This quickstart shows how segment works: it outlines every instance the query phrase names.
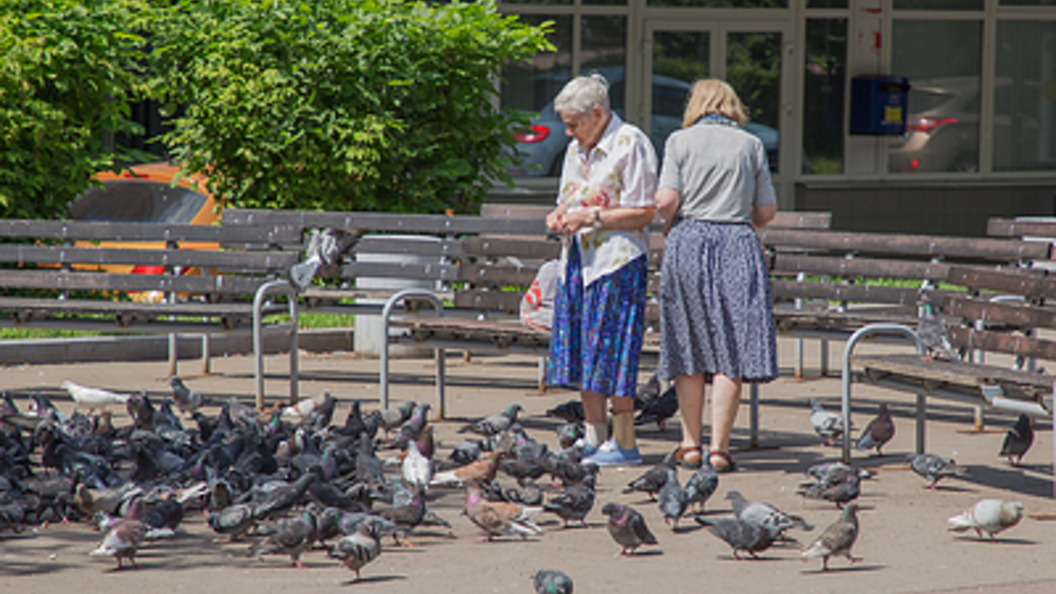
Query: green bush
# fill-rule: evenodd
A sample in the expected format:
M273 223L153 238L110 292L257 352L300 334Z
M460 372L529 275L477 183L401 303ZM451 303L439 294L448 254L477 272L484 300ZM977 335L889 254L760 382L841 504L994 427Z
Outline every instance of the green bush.
M496 179L506 179L504 150L514 145L510 129L528 122L523 115L499 110L495 83L504 63L526 58L547 47L544 27L531 27L496 12L493 2L430 4L395 0L231 0L210 2L183 0L161 10L152 30L153 94L166 102L174 128L163 137L173 156L191 171L210 171L210 189L229 203L244 207L413 212L468 211L476 207Z
M106 135L116 133L135 135L140 128L129 119L130 104L138 95L144 40L138 35L148 14L143 0L3 0L0 4L0 188L0 217L48 218L65 212L69 200L89 187L92 172L119 167L120 155L106 148Z

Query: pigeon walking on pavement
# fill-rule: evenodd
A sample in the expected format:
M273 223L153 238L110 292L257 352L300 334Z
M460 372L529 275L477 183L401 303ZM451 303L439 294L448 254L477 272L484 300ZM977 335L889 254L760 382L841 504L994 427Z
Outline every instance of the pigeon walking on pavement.
M259 558L266 554L281 554L289 556L294 567L306 568L300 560L301 553L310 548L317 538L317 527L316 518L314 514L307 510L299 516L280 519L272 531L265 540L251 545L247 556L255 556Z
M125 394L119 394L105 389L88 387L80 385L66 379L61 385L70 395L72 399L76 402L78 408L82 407L92 410L103 409L111 405L118 404L126 404L129 399L129 395Z
M582 526L586 526L585 518L592 508L595 500L595 487L596 475L590 473L582 481L572 484L561 493L553 497L543 507L545 511L553 513L564 521L564 527L568 527L569 521L579 521Z
M914 472L930 482L928 489L934 490L938 481L949 476L963 477L967 474L967 470L957 465L954 460L928 453L922 454L909 454L906 458Z
M636 491L647 493L651 500L655 500L656 496L667 480L669 476L669 470L675 469L674 453L669 453L660 463L646 471L635 479L631 481L628 485L622 492L624 494L629 494Z
M1033 443L1034 439L1034 433L1031 420L1029 416L1025 414L1020 414L1019 418L1007 432L1002 445L999 455L1008 457L1009 463L1014 466L1018 466L1022 459ZM1016 456L1016 460L1013 462L1012 458Z
M888 408L886 403L881 403L879 406L878 416L870 421L861 434L855 445L856 449L862 450L866 450L875 448L878 456L883 456L881 449L884 445L892 439L895 433L895 425L889 413Z
M817 399L811 398L810 402L812 409L810 417L810 421L817 435L826 439L828 445L832 445L838 437L842 435L845 430L842 416L836 414L825 410Z
M134 569L138 567L135 561L135 556L140 546L145 539L148 527L140 518L142 507L140 499L136 499L131 505L127 514L113 525L97 548L90 552L90 556L113 556L117 562L117 568L122 569L122 559L128 559Z
M743 560L737 552L744 551L756 559L757 554L771 547L775 539L775 533L770 527L751 521L738 518L708 518L698 514L693 517L699 523L707 527L712 534L726 542L732 549L732 555L735 560Z
M573 583L570 577L558 570L546 570L540 569L533 573L532 578L534 588L537 594L573 594Z
M485 499L478 484L472 483L467 488L467 499L463 513L484 532L483 540L490 541L496 536L517 536L523 539L533 535L541 534L542 530L534 521L534 516L540 512L542 508L524 506L512 503L490 502Z
M382 520L371 516L366 516L360 524L357 530L339 540L327 554L332 558L339 559L347 568L355 573L356 580L361 579L360 570L379 556L382 550L380 543Z
M985 499L976 503L960 514L948 519L948 531L963 532L971 529L975 530L979 538L983 538L983 532L987 533L991 541L995 541L995 535L1000 532L1017 524L1022 518L1024 511L1023 503L991 499Z
M775 537L782 538L786 530L796 528L806 531L811 531L814 527L805 522L803 518L785 513L771 504L749 500L744 497L739 491L732 490L727 492L725 499L730 500L735 514L737 518L764 526L769 528Z
M485 436L491 436L499 434L509 429L517 419L517 413L523 410L520 404L514 403L501 413L486 417L464 427L457 432L461 433L470 432Z
M204 402L204 397L199 393L187 387L181 378L174 374L169 380L169 384L173 389L173 400L180 412L186 414L193 414Z
M635 426L640 426L653 422L657 423L657 426L660 431L665 431L666 422L678 411L678 398L673 384L669 389L665 391L655 399L644 406L639 412L634 421Z
M702 465L687 481L685 487L687 495L687 500L690 505L695 505L698 513L704 512L704 505L717 489L719 482L719 477L714 468L710 465L709 458L706 453L702 458Z
M563 420L567 423L582 423L585 418L582 402L577 400L571 400L546 411L545 416Z
M623 549L615 556L633 555L637 548L644 544L658 544L656 538L650 531L640 513L628 506L611 502L605 504L601 511L608 516L607 528L611 536Z
M851 555L851 548L857 539L859 528L857 516L858 504L852 501L842 511L839 519L826 528L824 532L800 554L803 559L823 557L823 571L828 571L827 563L830 556L841 555L847 558L852 564L862 559Z
M676 469L668 469L668 477L658 493L658 506L666 524L673 530L677 529L678 522L685 513L689 504L687 491L679 482Z

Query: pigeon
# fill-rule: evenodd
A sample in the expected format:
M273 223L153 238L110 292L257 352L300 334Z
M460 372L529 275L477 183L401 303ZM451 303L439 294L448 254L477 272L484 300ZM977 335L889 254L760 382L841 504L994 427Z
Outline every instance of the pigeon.
M543 510L538 507L529 507L512 503L490 502L483 498L480 486L476 483L471 483L466 490L467 498L463 513L476 525L484 531L484 537L481 541L490 541L496 536L517 536L524 539L532 535L541 534L542 530L533 520L534 516Z
M417 405L415 401L407 401L396 409L374 410L368 417L368 419L373 416L379 417L381 428L385 429L386 435L390 431L398 428L413 415ZM370 423L365 418L365 422Z
M881 448L892 439L895 433L895 425L888 411L887 403L881 403L879 406L878 416L870 421L855 444L856 449L865 450L875 448L878 456L883 456Z
M558 570L545 570L541 569L534 572L531 577L536 594L573 594L573 583L570 577Z
M672 468L667 471L668 476L658 495L658 506L666 524L673 529L677 529L678 522L688 507L688 493L679 483L676 470Z
M473 481L491 482L497 473L499 460L505 454L500 450L495 450L487 458L447 471L435 473L430 481L430 486L454 486L459 487Z
M375 512L379 516L393 523L395 527L393 534L394 541L398 546L415 547L407 538L407 534L420 524L425 516L426 508L424 500L424 487L418 487L413 490L399 489L393 498L393 507Z
M543 506L544 510L555 514L564 521L564 527L567 528L570 520L579 521L582 526L586 526L585 518L592 508L595 500L595 475L587 475L582 481L572 484L561 493L553 497Z
M222 510L212 512L208 516L207 521L211 529L218 534L228 534L226 541L231 542L237 541L256 525L257 520L253 515L254 505L247 503L225 506Z
M627 487L621 492L624 494L629 494L636 491L647 493L651 500L655 500L657 494L666 482L669 476L669 470L675 469L674 454L670 452L660 463L651 468L629 483Z
M994 535L1017 524L1022 518L1024 511L1023 503L1005 501L994 499L985 499L976 503L960 514L948 519L949 526L948 531L963 532L973 528L979 537L983 537L982 532L988 533L991 541L995 540Z
M601 511L608 516L607 528L611 536L622 548L616 557L624 555L633 555L636 549L644 544L658 544L656 538L649 530L643 517L634 508L611 502L605 504Z
M425 403L419 405L412 416L402 423L398 429L397 435L384 445L386 449L403 449L409 441L414 441L419 439L422 435L428 423L428 413L431 408L431 404Z
M797 528L806 531L812 530L813 526L809 525L799 516L790 515L767 503L758 502L745 499L739 491L733 490L727 492L725 498L731 502L735 514L737 518L764 526L770 529L775 537L783 537L785 531L791 528Z
M948 337L948 332L945 321L935 314L935 308L926 296L921 303L921 313L917 327L917 334L925 348L925 360L940 359L956 359L957 357Z
M518 479L518 487L505 489L503 493L506 500L513 503L519 503L530 506L539 506L543 504L543 493L539 486L530 478Z
M74 503L79 510L87 516L91 516L100 511L113 515L124 509L135 498L143 494L143 489L130 482L118 487L93 489L82 483L78 485L74 493Z
M954 460L946 459L936 455L927 453L923 454L910 454L906 457L912 471L930 481L928 489L934 490L938 481L947 476L955 476L962 477L967 474L967 470L958 466Z
M287 277L290 283L300 292L304 292L310 285L318 270L322 267L337 264L340 260L340 256L345 253L357 244L362 234L362 230L356 229L349 231L333 228L327 228L321 231L317 229L312 230L305 252L305 259L291 266Z
M703 512L705 503L717 489L719 481L719 477L715 470L710 464L708 460L708 456L704 454L701 468L695 471L687 481L685 486L685 490L687 494L687 502L691 505L696 505L698 514Z
M585 433L585 429L582 423L576 422L569 422L558 426L556 430L559 444L562 449L567 449L573 447L577 441L584 437Z
M414 440L410 440L407 445L406 454L401 465L401 472L404 479L413 487L418 487L427 488L431 479L431 465L430 460L423 455L420 451L417 444Z
M1021 414L1013 426L1007 432L999 455L1008 457L1009 463L1015 466L1019 465L1023 457L1032 445L1034 438L1034 433L1030 417L1025 414ZM1014 456L1016 458L1015 462L1011 461Z
M673 385L654 400L643 407L639 412L634 421L635 426L640 426L652 422L657 423L658 428L661 432L665 430L666 421L672 417L678 410L678 404L677 393Z
M661 393L661 384L658 373L654 371L646 382L640 385L633 399L634 407L634 411L639 411L643 409L655 400Z
M360 570L379 556L381 552L380 538L383 527L383 520L367 515L362 521L356 531L341 538L328 553L329 557L339 559L349 570L354 571L357 581L361 577Z
M842 435L844 431L844 427L843 420L841 416L825 410L817 399L813 398L809 400L812 407L812 412L810 416L810 421L816 433L827 440L828 445L832 445L836 439Z
M479 440L468 440L454 447L448 459L453 462L459 465L465 465L479 460L482 451Z
M115 404L126 404L129 399L129 395L125 394L120 394L99 388L94 388L82 386L66 379L61 385L70 395L73 400L77 403L77 407L84 407L91 410L104 409L108 406Z
M836 503L838 507L842 509L843 505L859 497L860 493L860 481L862 477L859 471L853 469L841 463L838 467L834 465L829 472L825 473L817 482L803 484L797 489L797 493L809 499L820 499Z
M582 423L585 418L583 406L581 401L572 400L545 411L545 416L553 418L557 418L563 420L567 423Z
M732 555L735 560L743 560L738 554L739 551L745 551L754 558L757 558L757 553L764 551L774 543L775 533L768 527L758 523L738 518L709 518L698 514L693 517L699 523L707 527L712 534L724 541L732 547Z
M858 535L857 502L851 502L842 510L840 518L826 528L822 534L800 554L803 559L823 557L823 571L828 571L827 563L830 556L841 555L847 558L852 564L862 559L852 556L851 549Z
M199 393L187 387L179 376L175 375L169 379L169 384L173 389L173 400L181 413L188 414L194 413L205 401L204 397Z
M323 391L320 395L311 398L307 398L300 400L295 404L281 408L281 419L293 423L300 423L304 421L317 409L329 404L333 401L332 395L327 391Z
M266 554L284 554L289 556L291 560L291 565L300 568L306 568L300 560L301 553L311 547L317 536L317 521L314 514L307 510L299 516L280 519L272 531L263 542L254 543L249 549L248 556L255 556L260 557Z
M137 499L132 503L128 512L125 517L113 524L102 541L95 550L90 552L90 556L113 556L116 560L118 569L122 569L122 559L128 559L134 569L138 567L135 561L135 556L146 535L148 527L139 517L141 510L141 501Z
M255 504L253 512L254 517L258 519L273 518L285 513L301 500L307 491L311 483L319 478L316 473L309 472L299 477L294 483L285 483L272 490L262 499Z
M523 410L520 404L515 403L511 405L503 412L495 415L488 416L460 429L458 433L472 432L480 435L491 436L499 434L509 429L517 421L517 413Z

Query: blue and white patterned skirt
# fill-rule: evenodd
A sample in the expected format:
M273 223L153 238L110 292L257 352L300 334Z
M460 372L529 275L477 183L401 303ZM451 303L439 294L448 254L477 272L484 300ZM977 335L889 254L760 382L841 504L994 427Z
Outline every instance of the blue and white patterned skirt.
M778 376L777 350L768 270L765 257L753 228L745 223L720 223L683 219L669 232L665 245L661 276L660 298L661 312L661 346L659 374L662 379L670 380L679 375L705 374L708 381L716 372L749 383L769 382Z
M644 314L647 283L647 261L644 255L633 260L616 271L595 280L584 288L578 241L575 237L568 249L564 280L558 284L546 377L547 385L597 392L607 396L633 397L636 393L639 362L644 326Z

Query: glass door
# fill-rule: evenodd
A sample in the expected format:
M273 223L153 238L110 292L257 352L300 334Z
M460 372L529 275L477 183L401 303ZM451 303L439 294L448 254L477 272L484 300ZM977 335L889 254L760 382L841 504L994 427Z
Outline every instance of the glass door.
M787 42L791 38L786 24L763 22L678 21L666 19L647 19L645 23L644 38L650 48L645 52L642 103L642 120L661 158L667 136L682 126L682 116L689 90L696 79L710 77L726 80L736 91L748 110L750 120L745 129L760 138L766 148L776 186L792 172L782 167L783 146L790 146L781 131L791 128L792 114L785 97L792 96L785 87L792 82L785 70L789 66ZM790 187L785 191L778 187L779 196L790 191Z

